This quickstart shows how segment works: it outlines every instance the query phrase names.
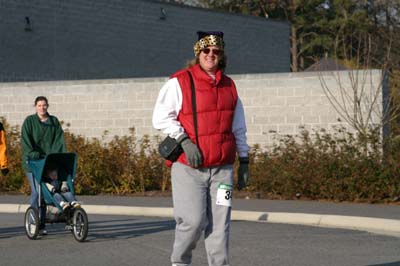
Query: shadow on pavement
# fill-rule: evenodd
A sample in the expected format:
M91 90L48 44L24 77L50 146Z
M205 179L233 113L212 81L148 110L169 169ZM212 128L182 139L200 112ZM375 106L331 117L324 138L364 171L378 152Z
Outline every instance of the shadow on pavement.
M141 236L175 229L175 220L151 221L144 221L141 219L112 219L91 221L89 216L89 232L87 241L106 241L116 239L127 239ZM16 237L25 236L25 229L23 225L19 226L0 228L0 239L11 238ZM49 237L55 237L72 233L70 231L65 229L65 223L57 223L51 224L47 223L46 228L49 234Z
M89 230L88 241L105 241L118 238L119 239L127 239L149 234L158 233L163 231L174 230L175 228L175 220L153 221L147 221L131 219L113 219L109 220L89 222Z
M387 263L379 264L367 265L370 266L400 266L400 261L395 261L397 262L393 262Z
M14 227L10 227L0 228L0 239L9 238L25 235L25 231L24 226L18 226Z

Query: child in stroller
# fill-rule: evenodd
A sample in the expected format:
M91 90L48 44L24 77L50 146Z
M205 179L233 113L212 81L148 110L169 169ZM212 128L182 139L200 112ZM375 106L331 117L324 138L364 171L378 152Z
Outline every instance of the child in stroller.
M69 207L78 208L80 207L80 203L76 199L73 193L69 190L67 181L60 182L58 175L58 167L54 164L50 164L46 167L45 174L45 182L48 189L52 194L55 201L62 207L64 211Z
M76 153L54 153L45 156L44 158L37 160L29 160L28 162L33 174L35 185L38 189L38 208L31 206L25 211L25 229L27 237L33 240L37 239L42 221L46 223L65 223L65 229L71 231L77 241L84 242L88 234L89 227L89 223L87 215L85 211L76 200L74 190L74 180L76 171L77 157ZM42 208L47 209L47 214L43 217L41 212L38 210Z

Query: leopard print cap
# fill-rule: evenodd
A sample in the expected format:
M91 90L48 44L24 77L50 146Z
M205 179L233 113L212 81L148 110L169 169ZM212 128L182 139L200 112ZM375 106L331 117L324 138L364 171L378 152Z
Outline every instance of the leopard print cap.
M201 50L209 46L216 46L221 50L223 51L224 49L224 42L222 38L216 35L209 35L204 37L198 41L196 43L194 46L194 53L196 57L200 54Z

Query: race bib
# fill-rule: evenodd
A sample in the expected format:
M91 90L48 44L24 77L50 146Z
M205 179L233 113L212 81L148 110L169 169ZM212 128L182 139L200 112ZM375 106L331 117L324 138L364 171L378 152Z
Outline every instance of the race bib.
M233 186L229 184L221 184L223 183L219 184L217 194L216 204L219 205L230 207L232 206L232 198Z

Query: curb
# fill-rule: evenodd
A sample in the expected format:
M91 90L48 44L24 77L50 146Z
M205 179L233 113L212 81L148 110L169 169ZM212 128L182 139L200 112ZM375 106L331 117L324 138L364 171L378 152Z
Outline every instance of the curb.
M381 234L400 236L400 220L378 218L335 215L326 215L302 213L267 212L245 211L237 211L233 210L231 216L232 220L240 221L263 222L270 223L293 224L332 228L339 228L366 231ZM137 216L173 218L173 208L149 207L138 207L111 205L85 205L84 208L88 214L109 215L120 215ZM16 213L23 214L30 205L24 204L0 204L0 213Z

